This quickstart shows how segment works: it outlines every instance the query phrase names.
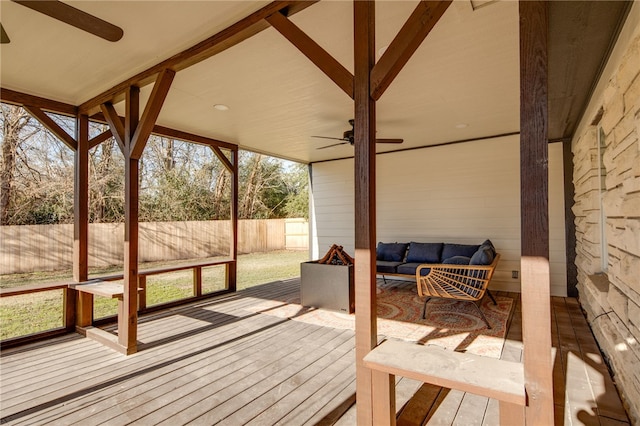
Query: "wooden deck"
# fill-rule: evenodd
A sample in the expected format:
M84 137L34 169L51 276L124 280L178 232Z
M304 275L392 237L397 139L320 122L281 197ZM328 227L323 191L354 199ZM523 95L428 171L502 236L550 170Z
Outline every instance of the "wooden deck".
M80 424L84 425L157 424L295 425L312 424L355 425L355 396L354 331L329 328L257 313L247 308L265 301L299 294L299 280L291 280L266 285L140 318L139 332L140 352L127 357L76 334L2 351L1 364L1 424ZM569 298L553 298L553 339L557 354L554 373L556 410L556 424L622 425L628 422L614 386L576 300ZM498 425L497 401L423 384L407 379L398 379L397 390L399 425L437 424ZM514 314L502 354L503 359L520 360L522 351L519 304ZM500 294L518 299L518 294Z

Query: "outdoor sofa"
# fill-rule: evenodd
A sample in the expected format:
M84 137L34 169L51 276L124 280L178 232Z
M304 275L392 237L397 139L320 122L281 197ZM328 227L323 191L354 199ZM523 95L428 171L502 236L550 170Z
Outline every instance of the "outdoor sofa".
M379 243L376 252L376 271L386 281L386 276L396 276L415 279L419 296L426 297L422 315L425 319L427 302L432 298L444 298L462 300L474 302L487 326L491 328L489 323L479 307L480 302L486 293L496 305L496 301L488 290L488 286L492 277L500 257L491 241L487 239L482 244L474 245L447 243L422 243L418 242L402 243Z

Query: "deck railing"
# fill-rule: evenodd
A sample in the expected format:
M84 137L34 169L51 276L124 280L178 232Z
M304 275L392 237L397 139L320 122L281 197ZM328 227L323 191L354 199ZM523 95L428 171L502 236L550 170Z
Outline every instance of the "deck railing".
M158 268L142 270L138 271L138 285L141 289L138 294L138 310L140 314L221 294L236 290L229 287L229 282L235 282L230 275L236 269L231 267L236 261L232 259L217 259L204 261L187 263ZM88 281L80 283L70 280L53 283L46 283L34 284L17 287L0 289L0 298L16 297L21 295L59 290L63 291L61 308L62 314L62 326L46 330L13 337L0 341L3 347L15 346L36 340L66 333L76 329L76 319L79 314L78 309L86 309L93 319L93 294L89 299L89 306L78 307L76 303L77 290L73 288L79 285L122 280L123 274L117 274L92 278ZM172 273L189 269L193 270L192 277L192 296L148 306L147 299L147 277ZM208 292L203 291L203 268L224 266L224 288ZM113 322L117 315L92 320L92 325L98 325Z

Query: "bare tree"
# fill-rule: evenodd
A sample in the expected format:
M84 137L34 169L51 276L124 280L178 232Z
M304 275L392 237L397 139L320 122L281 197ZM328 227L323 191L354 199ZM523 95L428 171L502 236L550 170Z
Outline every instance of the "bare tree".
M21 107L2 103L0 105L3 134L2 135L2 156L0 164L0 225L5 225L9 224L10 210L10 206L12 199L12 192L15 178L17 150L22 140L29 136L24 134L32 120L31 116Z

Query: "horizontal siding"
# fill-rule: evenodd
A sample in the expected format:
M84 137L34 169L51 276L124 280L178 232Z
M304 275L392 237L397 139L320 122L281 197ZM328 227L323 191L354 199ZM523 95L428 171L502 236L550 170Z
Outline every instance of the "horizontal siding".
M502 257L491 285L497 290L520 291L520 280L511 278L511 270L520 271L520 187L519 136L508 137L381 155L377 156L377 240L386 242L401 241L440 242L479 244L487 238L492 239ZM354 252L354 192L353 159L313 164L312 213L314 226L311 244L313 259L321 256L334 243L343 245L348 252ZM552 295L566 296L566 269L563 184L562 149L561 144L551 144L549 148L550 186L549 208L550 214L550 251Z

